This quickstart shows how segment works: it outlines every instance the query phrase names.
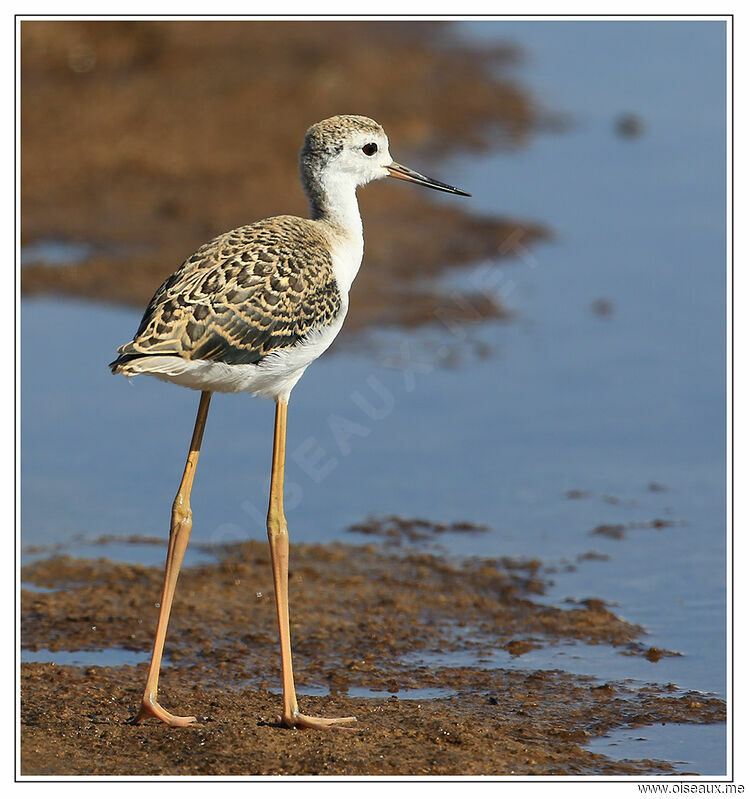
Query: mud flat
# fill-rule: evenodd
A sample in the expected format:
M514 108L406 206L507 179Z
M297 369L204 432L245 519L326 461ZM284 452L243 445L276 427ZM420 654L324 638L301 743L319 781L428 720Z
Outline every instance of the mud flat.
M606 643L628 654L636 648L643 630L611 612L604 601L593 599L561 609L544 603L545 577L539 560L475 559L459 563L436 555L372 545L293 545L290 596L297 679L305 712L358 716L354 732L286 730L275 726L280 680L269 560L264 541L214 549L215 562L185 569L177 593L160 690L163 703L174 712L201 716L201 724L177 731L154 723L136 726L126 723L138 709L146 665L70 666L31 662L22 664L21 762L23 775L246 775L677 774L669 763L652 760L613 760L585 749L586 742L613 729L676 722L703 724L725 720L723 700L670 685L607 682L561 671L523 669L523 653L562 642ZM28 656L43 648L45 661L79 650L85 662L86 652L140 652L147 661L156 617L162 569L109 561L53 557L23 568L22 642ZM493 668L493 654L503 650L513 656L513 667Z

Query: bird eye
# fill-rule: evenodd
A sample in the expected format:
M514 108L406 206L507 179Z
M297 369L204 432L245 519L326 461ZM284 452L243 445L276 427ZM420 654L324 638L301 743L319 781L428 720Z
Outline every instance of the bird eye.
M374 155L378 151L378 147L376 143L368 143L362 147L363 152L368 156Z

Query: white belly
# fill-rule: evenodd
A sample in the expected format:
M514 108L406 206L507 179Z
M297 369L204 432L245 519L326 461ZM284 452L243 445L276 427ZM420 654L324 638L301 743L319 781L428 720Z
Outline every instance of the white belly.
M163 380L196 390L235 393L245 392L257 396L287 401L292 390L308 366L329 347L342 327L348 307L347 299L343 297L341 310L332 324L313 332L292 347L271 352L257 364L243 364L235 365L205 360L188 360L174 356L149 356L136 359L129 364L129 374L148 374Z

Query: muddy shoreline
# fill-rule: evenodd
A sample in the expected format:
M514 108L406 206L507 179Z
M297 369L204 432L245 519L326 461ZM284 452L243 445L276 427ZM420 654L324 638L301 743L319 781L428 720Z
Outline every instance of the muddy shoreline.
M473 559L462 563L424 552L342 544L293 546L290 582L294 652L301 707L307 712L359 717L354 733L285 730L277 727L279 671L269 559L265 542L249 542L214 551L218 562L186 568L180 578L161 681L161 700L176 713L195 713L204 720L194 728L175 730L153 723L135 726L128 723L138 708L146 666L78 667L29 662L22 665L22 774L175 775L394 775L677 774L669 763L658 761L617 761L585 750L586 742L613 729L673 722L716 723L726 719L723 700L670 685L607 682L554 670L530 670L523 667L524 652L565 642L607 643L623 654L637 654L642 628L615 615L602 600L591 598L563 609L544 603L546 580L539 560ZM22 590L23 648L58 651L125 650L149 654L161 579L161 568L58 556L23 567L22 581L41 590ZM491 665L503 649L513 657L513 668Z
M390 135L394 156L428 174L448 179L438 161L446 155L520 146L542 122L533 99L506 71L519 57L512 45L480 51L451 41L448 24L438 23L278 22L24 22L21 35L22 244L84 244L87 251L62 268L28 256L20 278L23 295L55 294L144 307L159 284L204 242L227 230L279 213L307 214L297 172L297 158L307 126L339 113L358 113L378 119ZM445 202L436 194L386 180L359 193L366 238L364 265L353 288L347 328L350 332L378 325L421 326L447 316L456 321L506 317L510 314L496 296L474 289L457 298L439 291L427 281L447 270L522 254L536 242L549 238L552 231L535 220L514 219L503 213L475 214L467 203Z

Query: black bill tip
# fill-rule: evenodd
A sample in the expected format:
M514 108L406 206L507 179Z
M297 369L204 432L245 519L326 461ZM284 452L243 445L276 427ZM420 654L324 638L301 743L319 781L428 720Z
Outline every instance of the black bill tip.
M411 182L437 190L458 195L470 197L470 194L453 186L423 175L400 164L395 162L385 167L388 171L390 176L399 179Z

